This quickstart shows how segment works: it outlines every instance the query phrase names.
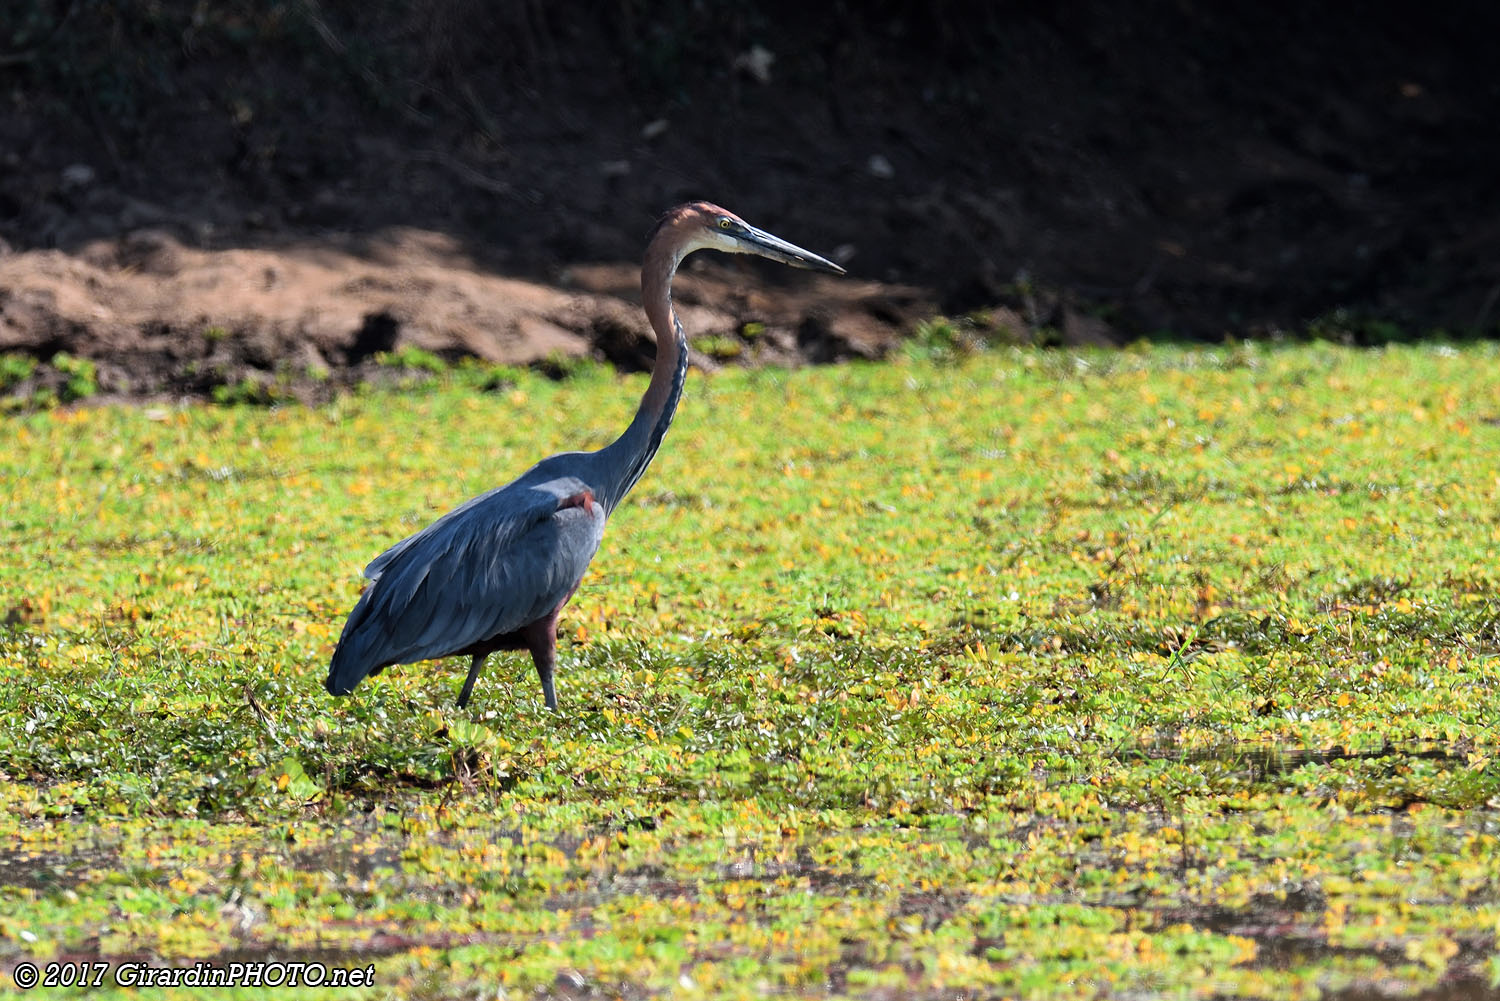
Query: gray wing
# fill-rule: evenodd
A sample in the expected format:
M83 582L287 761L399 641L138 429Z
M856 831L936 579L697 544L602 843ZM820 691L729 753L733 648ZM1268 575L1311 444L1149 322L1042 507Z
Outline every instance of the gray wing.
M348 618L330 668L329 687L346 691L376 667L443 657L536 621L554 610L576 587L602 540L605 517L602 505L562 506L565 499L588 489L584 483L570 476L537 483L517 482L474 499L378 556L364 571L373 580Z
M569 494L546 488L556 485L561 490L567 483L577 483L582 490L581 481L557 480L538 488L526 486L520 480L477 496L445 514L426 528L398 542L374 558L364 569L363 576L372 581L379 579L387 567L415 545L431 544L435 538L451 533L456 523L470 522L477 517L483 518L493 543L503 547L528 528L557 509L557 503Z

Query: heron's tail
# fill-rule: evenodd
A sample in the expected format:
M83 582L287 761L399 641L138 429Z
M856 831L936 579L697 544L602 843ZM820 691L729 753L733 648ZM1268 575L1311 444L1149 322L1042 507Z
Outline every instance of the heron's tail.
M332 695L341 696L350 694L369 671L354 654L353 647L361 644L341 641L331 660L325 684L326 690Z
M368 588L351 612L343 630L329 666L325 687L330 694L338 696L348 695L368 675L379 671L381 666L374 651L370 650L371 630L364 628L369 594Z

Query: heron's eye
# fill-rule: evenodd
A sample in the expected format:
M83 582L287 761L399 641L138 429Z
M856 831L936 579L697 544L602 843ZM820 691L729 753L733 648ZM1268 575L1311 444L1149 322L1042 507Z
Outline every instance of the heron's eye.
M722 229L727 230L731 229L733 224L729 218L724 217L719 219L719 227Z

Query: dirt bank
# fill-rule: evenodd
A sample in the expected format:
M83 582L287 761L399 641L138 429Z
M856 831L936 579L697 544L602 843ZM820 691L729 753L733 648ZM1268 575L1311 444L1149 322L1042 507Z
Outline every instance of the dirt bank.
M1075 4L1040 12L1023 5L969 3L844 5L667 3L647 14L629 3L339 3L100 5L40 0L22 5L0 71L0 349L48 359L60 349L98 363L101 381L124 393L184 392L327 369L336 378L390 344L522 363L560 351L639 361L640 318L629 302L642 239L660 209L688 198L709 197L804 245L840 255L857 281L836 283L718 263L690 272L682 287L696 333L729 337L752 322L770 331L758 344L717 342L724 359L814 360L880 352L921 312L1001 306L1057 339L1118 342L1141 336L1253 336L1333 317L1362 337L1434 329L1500 331L1500 85L1485 47L1500 29L1500 8L1469 2L1423 17L1364 6L1274 4L1249 10L1185 3Z

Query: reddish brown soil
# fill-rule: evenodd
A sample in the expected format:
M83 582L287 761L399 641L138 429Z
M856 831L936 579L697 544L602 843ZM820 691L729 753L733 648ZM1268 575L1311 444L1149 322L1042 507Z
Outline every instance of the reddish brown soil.
M59 350L94 361L100 390L111 396L196 395L224 386L251 398L272 398L273 389L307 398L367 374L367 361L383 353L414 347L450 360L468 356L517 366L597 354L631 370L651 365L654 336L638 306L638 272L634 264L579 266L549 284L497 275L475 265L449 238L426 231L392 230L363 242L358 253L330 237L277 249L190 250L164 230L150 229L85 244L72 254L54 249L0 257L0 352L22 352L49 359ZM684 273L675 284L680 316L695 336L718 336L736 345L738 360L787 364L883 354L908 323L934 309L917 290L868 282L809 280L773 293L722 266ZM61 380L45 369L13 390L21 394ZM717 360L694 350L696 364L711 369ZM753 338L739 337L751 322L762 325Z
M1500 31L1500 7L1461 2L1419 15L1367 5L1068 4L1047 8L974 3L835 5L672 3L386 2L105 5L72 0L0 0L10 43L0 62L0 351L93 358L107 391L181 394L329 369L337 380L376 352L407 345L513 363L586 352L635 366L650 358L635 299L635 262L656 212L686 198L709 197L788 238L846 261L852 279L838 282L723 260L690 267L678 292L692 333L732 336L751 320L768 329L741 357L785 362L881 354L924 312L1001 306L1049 339L1114 342L1160 333L1213 339L1300 328L1311 321L1375 338L1400 330L1500 331L1500 90L1487 47Z

